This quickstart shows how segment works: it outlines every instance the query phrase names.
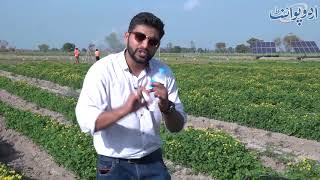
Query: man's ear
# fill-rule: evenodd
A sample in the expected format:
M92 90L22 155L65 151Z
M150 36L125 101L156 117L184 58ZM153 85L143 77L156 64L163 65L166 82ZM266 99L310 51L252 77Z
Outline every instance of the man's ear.
M128 41L129 37L129 33L127 31L124 35L124 44L126 45Z

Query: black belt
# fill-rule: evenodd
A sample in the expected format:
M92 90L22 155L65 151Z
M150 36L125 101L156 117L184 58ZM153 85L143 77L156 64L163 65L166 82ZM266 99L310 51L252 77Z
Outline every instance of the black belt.
M105 160L109 161L124 162L132 164L134 163L137 164L146 164L151 163L162 160L162 152L160 148L146 156L142 157L143 158L133 159L129 159L117 158L111 157L100 155L99 156Z

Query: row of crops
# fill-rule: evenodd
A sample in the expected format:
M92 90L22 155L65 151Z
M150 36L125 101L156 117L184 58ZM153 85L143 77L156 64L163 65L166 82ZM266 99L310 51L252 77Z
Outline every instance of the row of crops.
M286 62L256 62L254 63L230 63L226 64L220 63L205 65L181 65L173 67L178 79L182 99L186 107L187 112L194 115L207 117L227 121L235 122L242 125L278 132L298 137L320 141L320 98L319 94L320 90L320 63L316 62L304 62L299 64Z
M5 117L7 126L21 132L48 151L55 159L60 164L70 169L83 179L87 179L95 175L95 164L96 156L92 145L92 141L91 137L80 132L79 128L75 123L74 110L76 99L68 97L62 97L58 95L44 91L39 88L31 86L23 82L14 82L4 77L0 77L0 88L6 90L40 106L61 113L74 124L72 125L62 125L47 117L16 109L5 103L0 102L0 115ZM222 132L210 129L206 130L197 130L188 128L183 133L175 134L170 134L162 127L161 134L164 140L164 150L166 158L184 166L189 167L196 172L200 172L208 174L217 179L242 179L246 177L258 178L263 175L282 176L293 178L307 178L320 176L320 166L315 161L305 160L298 163L292 162L288 163L288 168L284 173L279 174L268 168L263 167L258 157L257 153L247 150L244 145L237 140ZM205 112L210 111L218 105L211 107L206 105L218 95L217 99L225 97L211 92L211 97L209 92L216 82L212 82L223 73L221 69L239 66L238 68L244 68L245 64L235 64L236 65L228 64L212 64L208 66L198 67L199 68L207 68L211 67L211 71L208 69L198 70L193 68L197 66L172 66L178 79L182 99L189 114L211 117L219 117L214 113L210 112L207 116ZM0 69L2 69L32 77L36 77L76 88L80 88L83 77L89 65L82 65L78 66L70 64L62 64L46 62L40 63L28 63L17 66L11 65L0 65ZM204 94L208 99L201 99L207 102L198 104L198 101L193 97L197 94L189 94L197 89L205 88L204 85L207 85L207 92L203 91L199 92L199 97ZM205 70L209 73L216 71L216 75L206 81L200 81L191 86L190 83L195 79L203 79L202 75L206 75ZM29 71L18 71L22 67L27 67ZM63 79L68 75L71 77L80 77L79 79L75 78ZM227 85L220 84L220 88L227 89ZM55 76L55 72L59 72L60 76ZM212 86L207 84L209 82L213 83ZM197 83L203 83L202 87ZM259 71L259 66L255 68ZM192 76L193 71L197 71ZM293 69L295 65L291 65ZM231 102L231 100L225 102Z
M189 114L227 121L235 122L242 125L263 129L303 138L320 141L320 85L319 81L320 77L320 62L303 62L299 63L287 62L261 62L255 61L248 63L213 63L205 65L188 64L172 65L171 66L177 78L181 98L184 103L186 110ZM66 85L77 89L81 88L82 82L86 72L91 65L85 64L81 64L77 66L70 64L42 62L43 63L28 63L17 65L0 65L0 69L9 71L31 77L39 78L51 81L62 85Z

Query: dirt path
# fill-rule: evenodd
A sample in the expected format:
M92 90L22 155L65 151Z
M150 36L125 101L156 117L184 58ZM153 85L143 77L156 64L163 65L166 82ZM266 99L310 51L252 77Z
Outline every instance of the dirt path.
M188 116L188 121L187 126L204 129L210 127L219 129L224 131L228 133L245 144L247 148L263 151L270 147L274 148L275 153L283 154L284 153L291 153L297 156L305 157L319 161L320 161L320 142L298 138L279 133L276 133L260 129L252 128L241 126L235 123L230 123L207 118L201 117Z
M202 129L211 128L216 128L226 132L231 135L235 138L240 140L247 148L251 149L256 150L265 154L260 157L261 161L266 167L270 167L274 170L281 172L285 171L286 166L280 158L292 158L296 160L300 159L305 158L316 160L320 163L320 142L304 139L294 137L279 133L276 133L259 129L242 126L235 123L230 123L222 121L200 117L188 116L188 122L186 126L190 126L196 128Z
M35 113L40 114L44 116L49 116L56 120L60 123L67 125L72 123L72 122L66 119L62 114L42 108L38 107L36 104L28 102L17 96L11 94L4 90L0 89L0 101L6 102L8 104L19 109L27 110L32 112Z
M80 90L76 90L76 91L69 87L56 84L49 81L43 80L38 79L24 76L11 73L6 71L0 70L0 76L4 76L14 81L24 81L28 82L28 84L38 87L44 90L58 94L65 96L78 97L79 95Z
M42 150L29 139L20 133L10 129L6 129L5 126L3 117L0 116L0 162L3 162L14 169L20 172L25 176L34 179L62 180L71 180L76 179L75 175L56 164L52 158L43 150Z

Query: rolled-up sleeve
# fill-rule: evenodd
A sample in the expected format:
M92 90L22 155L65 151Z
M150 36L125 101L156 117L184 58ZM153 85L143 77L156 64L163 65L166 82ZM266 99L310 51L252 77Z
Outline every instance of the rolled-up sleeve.
M94 135L95 131L95 124L98 117L108 106L106 86L107 86L106 81L103 76L99 67L94 64L88 71L84 80L83 85L77 104L75 111L77 120L80 127L82 131Z
M168 98L170 101L175 103L175 107L178 112L183 116L184 124L186 123L187 119L187 115L184 110L184 107L179 97L178 93L178 89L176 84L176 80L171 70L170 70L168 74L169 75L167 80Z

